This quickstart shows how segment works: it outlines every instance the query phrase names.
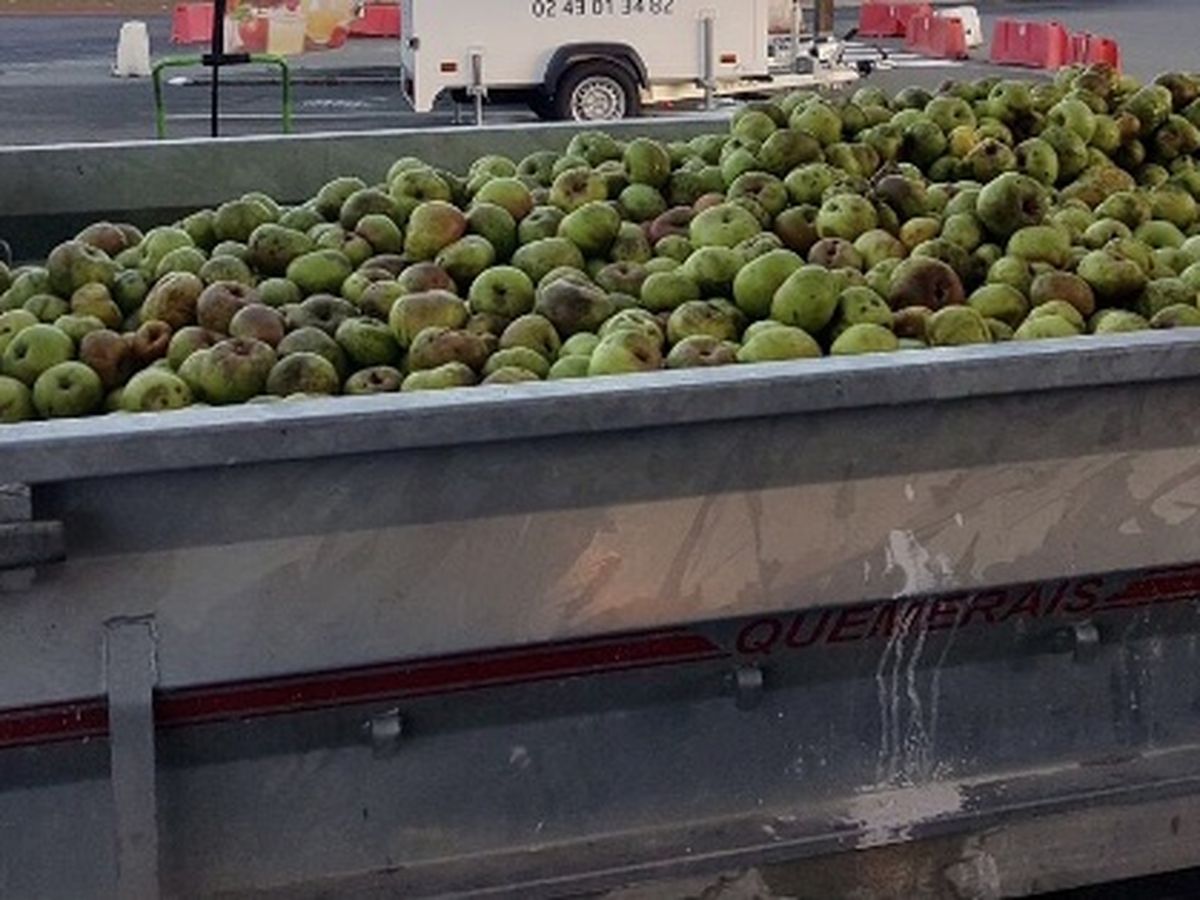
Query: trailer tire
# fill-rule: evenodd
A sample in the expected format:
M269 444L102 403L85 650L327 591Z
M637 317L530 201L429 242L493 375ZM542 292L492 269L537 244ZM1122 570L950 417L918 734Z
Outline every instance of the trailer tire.
M604 121L637 116L640 112L640 94L633 75L620 62L604 59L590 59L576 64L567 69L555 87L553 102L554 113L558 119L580 121Z

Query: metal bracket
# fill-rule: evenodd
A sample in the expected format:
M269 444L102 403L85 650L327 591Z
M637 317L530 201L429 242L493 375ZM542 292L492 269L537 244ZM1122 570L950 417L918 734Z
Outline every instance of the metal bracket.
M397 752L403 733L404 721L397 707L373 716L364 724L364 730L368 733L372 746L374 755L379 759L393 755Z
M741 710L749 710L758 706L761 701L764 688L764 678L762 669L754 665L744 665L735 669L731 678L736 707Z
M484 101L487 96L487 89L484 79L483 49L472 48L470 52L470 63L471 83L466 90L467 95L473 98L475 125L480 127L483 123L483 107Z
M66 554L63 524L55 521L32 522L32 500L30 487L23 484L0 484L0 592L28 589L34 580L34 567L63 560Z
M152 617L114 619L105 623L105 657L108 709L111 782L113 791L117 870L115 896L137 900L157 898L159 894L158 826L156 790L156 755L153 704L153 692L157 681L156 636Z
M704 103L705 109L710 111L715 108L716 79L714 61L715 50L714 31L714 13L710 10L706 10L701 15L700 23L701 31L701 62L702 66L701 86L704 90Z

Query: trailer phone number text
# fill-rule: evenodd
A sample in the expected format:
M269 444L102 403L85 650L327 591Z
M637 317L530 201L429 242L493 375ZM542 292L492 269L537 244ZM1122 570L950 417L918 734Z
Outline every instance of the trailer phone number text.
M577 17L596 16L672 15L674 0L531 0L531 13L536 18Z

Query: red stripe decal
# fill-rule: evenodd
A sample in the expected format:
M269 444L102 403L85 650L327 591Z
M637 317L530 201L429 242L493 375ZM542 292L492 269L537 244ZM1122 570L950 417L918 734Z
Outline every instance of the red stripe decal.
M1104 601L1097 608L1098 612L1113 609L1125 609L1188 600L1200 596L1200 577L1193 575L1165 578L1149 579L1132 583L1127 588Z
M626 639L587 639L518 650L450 656L433 660L330 671L308 675L200 687L159 694L155 699L156 724L167 726L256 717L385 699L396 699L677 663L702 661L729 655L707 638L687 631L653 633ZM106 699L90 698L63 703L0 712L0 748L104 736L108 730Z
M156 705L157 720L164 726L263 715L381 699L421 696L477 688L711 658L722 653L714 643L699 635L680 633L591 646L562 647L554 646L511 654L451 658L422 663L370 668L211 688L190 689L162 696Z
M34 707L0 713L0 747L11 747L107 735L108 727L107 705L103 699L89 699L53 705Z

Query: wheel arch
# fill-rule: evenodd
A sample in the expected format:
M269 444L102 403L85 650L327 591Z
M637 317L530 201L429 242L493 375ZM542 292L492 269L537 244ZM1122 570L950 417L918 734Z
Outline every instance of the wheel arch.
M649 76L644 61L636 49L627 44L618 42L578 42L563 45L556 49L547 66L543 81L543 91L552 96L559 82L568 70L578 63L593 60L603 60L618 63L627 70L636 86L643 88L649 86Z

